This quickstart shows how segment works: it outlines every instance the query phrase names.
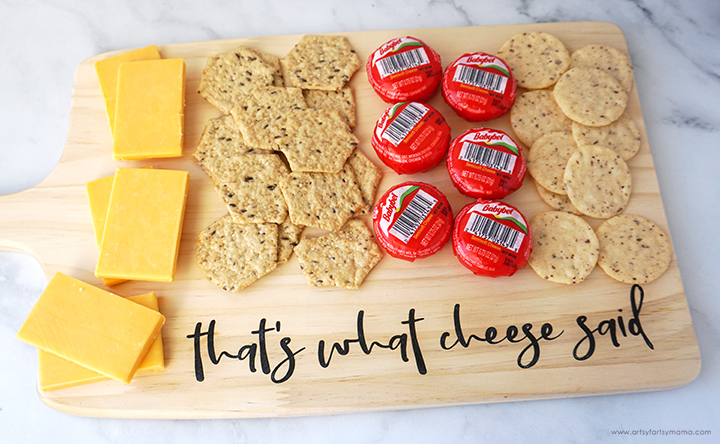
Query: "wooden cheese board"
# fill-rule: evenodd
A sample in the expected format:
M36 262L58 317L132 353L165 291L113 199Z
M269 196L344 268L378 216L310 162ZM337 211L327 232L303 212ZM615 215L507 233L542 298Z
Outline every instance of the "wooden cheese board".
M435 256L409 263L386 255L358 290L310 287L294 258L239 293L227 293L205 279L195 263L196 234L226 212L209 179L190 159L207 120L221 114L195 92L207 57L245 45L282 57L301 39L301 34L167 45L159 47L164 58L183 57L187 64L185 145L183 158L146 161L115 162L111 154L111 137L93 62L116 53L100 54L81 63L76 72L67 143L60 164L43 182L29 190L0 197L0 249L23 251L35 256L50 276L58 271L99 286L103 285L94 275L97 253L85 189L86 182L112 174L117 167L153 165L157 167L189 170L191 181L175 282L170 283L126 282L111 289L124 297L155 290L167 321L163 329L166 365L165 371L137 375L129 386L113 380L38 394L41 400L55 409L74 414L113 417L198 418L290 416L401 409L656 390L677 387L692 381L700 371L700 355L676 259L659 279L640 288L618 283L597 267L586 281L570 287L545 281L527 267L510 278L477 278L456 261L449 244ZM506 39L520 32L542 30L555 34L572 50L594 42L628 51L621 29L604 21L515 25L357 32L343 33L364 62L372 51L392 38L408 35L422 39L440 54L445 66L466 51L495 52ZM630 162L634 190L626 213L643 215L669 232L636 88L632 90L628 110L642 133L642 149ZM369 141L376 120L387 107L372 91L362 67L351 80L357 103L357 136L364 153L381 167ZM400 177L385 166L378 194L407 179L433 183L447 196L455 212L472 200L456 192L443 164L426 173ZM541 201L529 177L522 188L504 200L518 207L528 219L550 208ZM430 102L447 118L454 136L475 126L457 117L443 102L438 92ZM507 115L483 125L512 134ZM595 228L602 221L587 219Z

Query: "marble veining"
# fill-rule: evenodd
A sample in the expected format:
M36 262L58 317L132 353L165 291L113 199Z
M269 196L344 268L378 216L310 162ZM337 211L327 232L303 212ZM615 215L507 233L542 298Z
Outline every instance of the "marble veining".
M0 1L0 83L0 194L15 193L39 183L56 166L65 143L74 71L81 61L101 52L134 47L214 39L300 33L595 20L613 22L624 31L635 69L636 83L674 244L703 360L701 375L687 386L667 391L578 398L315 417L238 420L158 421L86 418L66 415L41 404L35 392L36 352L13 337L46 283L42 267L29 255L0 251L0 349L3 353L0 377L0 443L79 442L107 443L124 442L240 442L244 443L305 442L391 443L402 442L712 442L717 441L720 388L720 333L716 324L720 314L720 289L716 277L720 264L720 237L716 233L720 212L720 26L720 2L699 0L608 0L604 1L512 0L508 2L460 0L395 1L363 0L256 0L189 2L132 1L114 2L34 0L30 2ZM613 435L613 430L711 430L710 436Z

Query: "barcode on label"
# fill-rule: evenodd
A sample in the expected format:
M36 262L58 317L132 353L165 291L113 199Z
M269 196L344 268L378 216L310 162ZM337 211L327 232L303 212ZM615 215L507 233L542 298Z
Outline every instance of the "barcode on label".
M452 80L499 93L503 93L505 90L508 78L506 77L463 65L459 65Z
M471 213L470 217L466 226L465 231L517 253L524 238L524 233L506 226L498 222L483 216L476 213Z
M475 164L485 166L500 171L511 174L514 168L516 156L466 141L464 142L458 157L461 160L467 161Z
M418 48L378 60L377 65L379 74L383 78L401 71L419 66L425 65L430 63L424 48Z
M419 190L400 216L390 228L389 233L396 237L406 244L410 240L437 202L438 200L421 190Z
M429 110L428 108L418 103L409 103L391 123L385 130L382 135L383 138L389 141L396 146L403 140L418 123Z

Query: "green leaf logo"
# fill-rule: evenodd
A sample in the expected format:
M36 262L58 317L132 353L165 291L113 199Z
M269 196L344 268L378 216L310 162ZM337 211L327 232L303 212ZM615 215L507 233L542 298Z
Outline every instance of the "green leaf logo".
M512 222L515 224L526 234L528 233L527 228L527 226L523 224L517 219L511 216L503 216L493 215L496 219L503 220L507 220Z
M411 194L416 190L420 188L419 186L410 186L400 197L398 203L395 213L401 212L400 211L403 206L403 202L406 197Z
M392 119L395 115L399 107L409 102L400 102L391 107L389 115L389 119Z
M509 72L504 68L500 66L495 64L490 64L492 65L478 65L482 68L490 68L495 69L499 71L509 78L510 76Z
M411 46L423 46L423 44L419 42L406 42L404 43L403 43L396 48L394 48L391 52L395 53L396 52L400 51L403 48Z
M486 144L489 146L502 146L506 148L518 156L520 155L519 151L516 147L504 142L496 142L498 143Z

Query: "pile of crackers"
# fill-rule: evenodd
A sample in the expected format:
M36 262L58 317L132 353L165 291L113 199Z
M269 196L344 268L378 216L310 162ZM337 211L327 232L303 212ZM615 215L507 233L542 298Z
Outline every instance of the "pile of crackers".
M345 37L305 35L283 59L245 46L208 58L197 92L224 114L208 122L193 157L211 179L228 212L198 234L197 262L209 280L228 291L238 292L285 262L296 251L302 270L310 285L356 289L382 256L372 232L358 216L370 214L381 172L357 147L359 142L351 130L355 124L355 105L353 93L347 82L362 64ZM301 238L305 226L327 230L328 234L315 238Z
M497 54L511 67L519 85L527 90L517 98L510 112L511 125L516 137L530 149L526 156L528 171L533 178L541 198L556 210L538 214L531 222L535 247L528 261L537 274L550 281L571 285L583 281L597 264L610 276L622 282L642 284L653 281L667 269L672 258L672 249L669 239L656 224L640 216L623 214L631 195L632 183L631 171L626 162L636 154L641 144L640 131L626 111L629 94L633 86L633 68L628 55L610 46L588 45L571 53L560 39L546 32L529 32L517 35L506 41ZM605 220L595 232L583 217Z

